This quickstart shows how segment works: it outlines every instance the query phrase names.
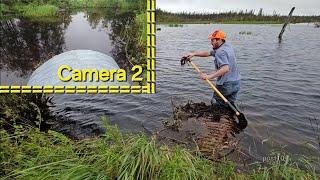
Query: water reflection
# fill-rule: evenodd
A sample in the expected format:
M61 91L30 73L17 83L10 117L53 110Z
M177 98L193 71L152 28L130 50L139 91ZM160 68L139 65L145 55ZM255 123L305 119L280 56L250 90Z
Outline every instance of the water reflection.
M115 57L119 60L120 64L123 64L125 68L134 64L145 64L146 60L144 57L145 49L145 45L142 46L138 43L140 38L139 33L139 28L134 18L135 14L132 12L126 12L119 15L112 19L111 26L112 32L109 37L111 38L115 47L112 52Z
M88 10L85 12L70 12L62 14L58 19L41 21L36 21L28 19L12 19L1 22L1 40L0 53L1 57L0 64L0 85L24 85L33 71L47 60L56 55L69 50L80 49L86 49L98 51L112 56L117 62L121 68L129 68L134 64L140 64L145 63L145 59L143 55L145 51L145 46L139 45L136 41L139 37L138 26L134 19L136 13L130 12L119 12L115 13L113 9L98 9L94 10Z
M72 50L87 49L98 51L111 56L112 47L113 49L112 43L109 37L110 30L104 23L103 18L97 18L93 23L88 21L89 17L85 12L80 12L72 15L72 21L67 28L65 35L64 34L66 45L66 51Z
M5 21L1 21L1 46L0 50L1 60L0 62L1 66L1 70L4 69L17 72L17 76L24 78L40 64L47 60L53 56L59 54L64 51L63 50L65 42L63 34L65 29L70 22L71 18L63 18L59 21L48 23L29 21L25 19L13 19Z

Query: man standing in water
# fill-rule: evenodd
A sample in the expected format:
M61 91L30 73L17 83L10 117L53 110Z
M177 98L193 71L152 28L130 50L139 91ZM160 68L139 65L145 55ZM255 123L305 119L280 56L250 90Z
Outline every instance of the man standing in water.
M216 70L210 74L206 74L204 73L200 75L203 80L207 79L212 80L216 79L216 86L219 91L234 105L237 98L238 91L240 90L240 74L239 70L237 66L234 50L230 43L226 42L226 34L222 31L216 29L209 37L213 50L209 51L199 51L187 54L187 57L191 59L191 58L195 56L200 57L206 57L213 56ZM214 93L211 102L212 104L216 104L223 107L229 107L218 95Z

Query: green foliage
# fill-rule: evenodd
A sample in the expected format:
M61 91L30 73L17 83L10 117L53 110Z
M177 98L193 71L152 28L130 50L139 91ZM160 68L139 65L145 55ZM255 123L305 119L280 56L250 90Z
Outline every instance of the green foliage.
M14 9L22 14L23 15L21 16L34 18L39 17L45 17L56 16L58 13L59 8L53 5L45 4L47 5L38 5L30 4L28 5L19 4L15 5Z
M9 11L9 6L5 5L7 4L0 3L0 16L1 18L4 14L9 12L10 10Z
M256 170L253 171L255 172L251 175L252 179L258 179L256 180L264 179L262 180L268 179L266 180L279 179L283 179L287 180L296 179L313 179L315 180L319 178L316 174L314 168L308 169L310 168L307 169L308 173L307 174L305 170L300 169L298 163L292 160L288 155L278 154L277 153L278 158L279 156L283 156L286 158L282 160L279 158L274 161L271 162L269 166L261 166ZM309 166L308 162L305 158L303 161L304 161L302 165L306 165Z
M69 9L76 8L99 8L114 7L122 9L127 10L133 9L141 11L146 9L146 1L142 0L25 0L21 1L19 0L15 0L13 1L4 1L3 4L5 4L9 6L20 5L24 5L24 6L28 5L37 6L49 5L53 5L57 7Z
M185 149L177 147L173 149L167 148L169 147L164 147L162 152L167 152L162 154L162 165L161 170L160 179L209 179L213 177L214 173L214 168L213 164L209 161L203 158L198 157L193 155Z
M42 165L54 162L65 161L77 157L75 146L72 145L70 140L64 136L58 133L51 131L45 134L36 129L32 128L20 128L15 131L15 134L9 134L3 130L0 131L0 140L1 144L0 149L0 155L1 159L0 172L1 175L11 175L17 177L23 174L24 177L31 177L37 174L36 167L43 167L39 170L45 171L47 166L40 166ZM24 172L19 174L14 174L17 172ZM44 172L43 174L37 176L44 176ZM54 168L53 164L50 168Z
M183 27L183 24L170 24L167 26L172 27Z
M196 12L189 13L185 12L179 13L173 13L164 11L160 9L156 9L157 18L156 22L161 23L175 23L177 24L182 23L186 23L190 24L195 23L226 23L231 24L229 23L240 24L266 24L283 23L287 20L287 16L282 16L276 13L275 11L273 15L263 15L262 8L256 15L254 10L246 11L241 10L237 12L233 11L217 13L194 13ZM293 23L311 22L315 22L320 20L320 16L292 16L291 21Z
M46 97L41 94L2 94L0 97L0 129L8 131L9 133L13 133L15 130L15 126L21 125L24 127L35 127L43 131L47 131L50 127L47 121L54 120L54 117L49 110L50 98Z
M142 9L145 10L146 8L147 7L143 4L146 4L146 1L140 0L67 0L63 6L65 7L63 8L117 8L122 11L135 10L141 11Z
M115 7L116 5L116 1L114 0L94 0L90 1L86 0L68 0L66 4L67 4L67 7L65 8L100 8L111 7Z
M146 46L147 40L147 14L144 12L141 13L136 15L135 19L138 26L140 36L138 37L140 37L138 42L140 46Z
M144 14L137 14L131 11L126 12L121 12L116 15L112 20L110 25L113 33L112 33L110 38L113 42L118 47L115 52L119 55L118 58L127 60L127 67L131 67L136 64L142 65L147 63L146 54L146 23L146 19L144 19Z
M130 2L129 1L119 0L119 5L120 9L122 9L126 11L130 10L131 6L132 6Z
M99 138L82 140L83 141L72 141L63 135L52 131L44 133L32 128L23 128L17 127L16 133L13 135L1 130L0 133L0 156L1 160L0 169L1 174L4 178L29 179L43 179L47 178L54 179L218 179L219 177L223 179L318 179L313 169L306 171L302 170L287 157L284 161L276 161L268 166L262 166L256 169L251 174L236 173L236 167L233 163L225 161L220 163L211 161L197 155L191 153L186 149L179 147L170 147L163 145L159 145L153 137L150 138L143 134L134 135L121 133L118 127L109 125L106 119L103 119L106 125L107 133L103 136Z

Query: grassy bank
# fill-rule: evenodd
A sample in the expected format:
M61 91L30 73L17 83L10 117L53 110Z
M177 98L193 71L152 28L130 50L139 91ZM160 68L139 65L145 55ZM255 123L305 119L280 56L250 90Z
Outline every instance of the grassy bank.
M253 167L251 172L247 173L237 171L236 165L229 161L213 162L201 157L195 153L191 153L186 149L179 147L170 147L163 145L159 145L154 138L150 138L142 134L138 135L126 134L121 133L117 127L106 124L107 132L103 137L78 141L73 141L61 134L51 131L47 133L40 132L34 128L24 128L17 126L14 134L9 134L3 130L0 131L0 138L1 144L0 151L1 163L0 174L5 179L43 179L47 178L54 179L215 179L219 178L226 179L318 179L312 168L306 171L301 169L287 156L284 161L278 160L267 166L257 166Z
M318 178L313 167L304 159L298 163L297 161L292 161L288 155L280 155L286 157L271 162L270 164L261 164L247 165L250 171L241 171L235 163L227 160L222 160L218 162L211 161L201 156L199 152L194 152L182 147L170 147L158 143L154 137L149 137L144 134L127 134L121 133L118 127L109 125L108 121L103 117L107 133L100 137L76 141L69 138L62 134L49 130L48 122L54 120L48 109L49 99L42 95L26 94L24 95L0 95L0 103L4 106L0 106L0 176L4 179L43 179L47 178L52 179L215 179L219 178L226 179L316 179Z
M6 14L10 12L10 10L9 6L5 5L7 4L0 3L0 15L0 19L3 19L1 17L2 17Z
M135 20L139 28L139 34L141 35L138 42L141 45L139 46L144 46L146 45L147 35L147 14L145 13L141 13L136 15Z
M41 94L1 94L0 97L0 130L4 130L10 133L14 134L16 129L15 130L15 126L35 127L45 132L50 129L50 125L49 121L56 121L54 116L49 109L52 104L51 99Z
M58 15L58 10L60 9L56 6L47 4L45 5L37 5L31 4L27 5L19 4L14 6L14 9L22 15L22 16L27 17L32 17L36 18L43 17L49 17Z
M146 8L146 2L142 0L133 1L127 0L75 0L55 1L29 0L24 1L6 1L0 4L0 15L5 16L8 14L15 14L20 15L24 17L29 17L33 18L42 17L54 16L58 14L59 9L68 10L72 9L89 8L113 8L117 9L121 11L133 10L143 12Z

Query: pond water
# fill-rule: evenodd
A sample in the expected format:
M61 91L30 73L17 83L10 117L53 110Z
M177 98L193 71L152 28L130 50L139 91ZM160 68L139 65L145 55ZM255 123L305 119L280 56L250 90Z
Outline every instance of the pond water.
M0 68L1 68L0 81L0 85L26 85L30 76L35 69L52 57L61 53L72 50L85 49L97 51L108 55L114 58L117 62L120 68L127 68L129 64L123 51L125 43L126 48L136 50L137 46L135 42L126 42L128 36L132 38L136 35L137 27L134 20L135 14L132 12L122 12L114 13L114 9L97 9L95 10L89 10L82 12L68 12L59 15L59 17L35 20L18 18L1 21L1 47L0 51L1 55Z
M319 132L314 132L310 124L310 119L320 118L320 79L319 75L320 69L319 61L320 55L320 31L310 24L301 24L291 25L284 34L282 44L278 43L277 36L281 29L281 25L238 25L210 24L206 25L185 25L181 27L170 27L166 25L157 25L162 30L157 32L157 94L125 95L53 95L56 106L53 110L64 119L65 126L60 126L60 130L76 137L81 137L105 132L100 117L105 115L112 124L118 124L123 130L133 132L144 131L151 134L162 128L162 120L171 116L172 112L170 98L176 103L185 103L189 100L196 102L210 102L212 91L199 77L192 67L180 67L180 57L193 50L211 50L207 37L212 31L218 28L227 32L228 38L235 48L238 63L242 77L242 85L239 97L240 107L249 119L249 125L244 133L243 144L244 148L262 155L270 150L270 144L275 143L279 146L286 145L286 150L295 153L307 153L302 144L307 141L317 146L316 136ZM69 50L80 49L90 49L113 56L121 68L129 66L120 53L119 44L121 37L115 30L120 28L115 20L93 18L96 14L90 14L83 12L77 12L65 18L59 22L42 23L30 22L26 20L13 20L1 23L5 39L2 44L1 59L1 85L10 84L25 84L36 66L55 55ZM213 58L195 58L194 62L205 72L214 71ZM251 33L238 33L243 31Z
M278 43L277 36L281 29L282 25L238 25L211 24L207 25L186 25L182 27L173 28L164 25L160 26L161 30L157 32L157 87L161 97L156 98L160 99L170 96L180 96L197 101L204 101L209 103L212 91L199 77L192 67L179 67L179 58L188 52L196 50L210 50L211 46L207 38L214 29L221 29L227 32L229 42L233 44L237 57L237 61L242 77L242 84L238 102L249 120L249 126L245 131L244 139L246 148L263 152L268 148L268 143L276 143L281 146L286 145L287 150L295 153L304 151L301 145L305 142L311 142L317 147L319 142L315 140L320 131L314 131L310 124L310 119L317 118L319 123L320 111L320 78L319 74L320 70L319 60L320 56L320 31L311 24L301 24L291 25L284 34L282 44ZM208 58L195 58L194 62L205 72L212 72L214 68L212 57Z

